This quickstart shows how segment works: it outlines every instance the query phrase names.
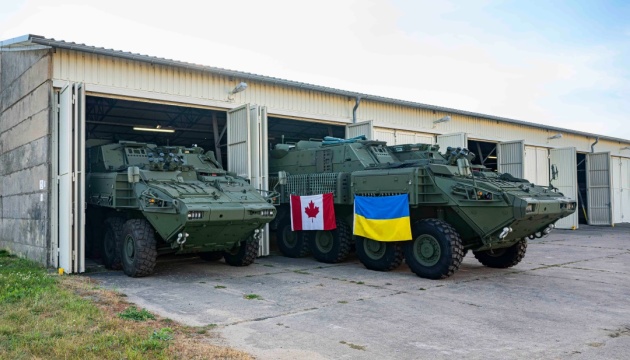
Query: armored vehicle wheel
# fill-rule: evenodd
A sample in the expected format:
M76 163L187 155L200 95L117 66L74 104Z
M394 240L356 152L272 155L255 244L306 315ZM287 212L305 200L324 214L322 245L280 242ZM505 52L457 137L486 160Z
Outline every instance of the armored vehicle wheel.
M527 239L523 238L513 245L511 247L499 249L474 252L473 253L476 259L482 264L488 267L495 268L508 268L517 265L522 260L525 255L527 246Z
M199 254L200 258L205 261L218 261L222 259L223 257L223 252L219 251L214 251L210 252L204 252Z
M321 230L315 231L309 231L307 235L313 257L320 262L327 263L337 263L346 259L350 251L352 239L352 233L350 228L343 220L337 219L336 222L336 229L328 231Z
M287 218L279 223L276 235L277 235L277 244L280 251L284 256L292 258L299 258L308 255L309 251L308 243L304 231L292 231L290 218Z
M103 265L108 269L120 270L122 268L121 259L121 253L122 235L125 219L121 217L109 217L105 222L105 234L102 243L102 257Z
M463 248L461 238L455 229L450 225L443 221L436 219L424 219L414 223L412 230L413 240L405 243L404 247L404 251L406 262L412 271L417 275L424 278L435 279L439 279L446 278L452 275L459 269L463 256Z
M247 266L253 263L258 255L259 247L259 241L254 239L250 238L242 242L230 251L223 252L224 258L226 263L232 266Z
M131 219L126 221L123 227L122 246L122 264L125 274L131 277L142 277L152 274L155 266L157 255L155 232L152 226L144 219Z
M389 271L397 268L401 264L403 257L403 253L399 243L393 242L388 242L376 241L362 237L356 236L356 252L357 256L363 265L368 269L378 271Z

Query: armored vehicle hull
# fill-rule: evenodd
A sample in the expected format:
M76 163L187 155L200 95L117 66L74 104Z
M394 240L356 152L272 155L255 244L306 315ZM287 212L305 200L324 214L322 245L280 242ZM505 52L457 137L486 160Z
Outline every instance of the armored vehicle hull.
M126 274L133 277L149 275L153 270L157 254L173 253L178 254L199 253L203 259L217 260L223 257L228 264L238 266L249 265L258 254L259 231L274 218L276 212L274 206L244 179L222 170L211 152L204 153L202 148L164 147L159 148L150 144L122 142L91 148L89 152L89 171L87 178L88 217L94 238L102 238L102 257L105 265L110 268L122 267Z
M386 271L397 267L404 257L411 270L421 277L436 279L448 277L457 271L464 255L470 249L484 265L495 267L509 267L517 264L524 256L527 238L541 237L550 232L557 220L575 211L575 203L553 189L537 186L523 180L492 173L483 168L470 166L469 162L475 154L461 150L451 158L443 157L434 146L420 144L387 148L385 143L355 139L350 141L299 142L295 147L280 146L271 153L270 172L287 171L287 183L282 189L278 220L278 246L286 256L304 256L309 249L317 260L331 262L342 261L352 245L356 246L357 256L368 269ZM358 237L352 238L354 196L376 197L402 194L408 197L412 239L407 241L387 242ZM290 231L288 203L289 195L312 195L333 192L339 231Z

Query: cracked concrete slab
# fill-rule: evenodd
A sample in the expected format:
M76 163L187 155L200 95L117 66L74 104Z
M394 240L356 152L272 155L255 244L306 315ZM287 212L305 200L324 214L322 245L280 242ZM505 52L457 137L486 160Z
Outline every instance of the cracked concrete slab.
M454 358L487 359L555 358L564 359L625 359L630 350L630 268L630 226L610 228L584 226L579 231L555 231L547 238L530 241L525 259L512 269L490 269L479 264L471 253L466 257L459 272L449 279L435 281L418 278L404 264L394 271L385 273L366 270L355 258L333 265L318 263L311 258L291 259L275 255L259 259L247 268L230 268L222 262L206 263L195 257L172 257L160 260L154 276L138 279L127 278L120 271L89 274L106 286L125 293L129 300L161 315L194 326L217 324L226 345L247 351L261 359L415 359L419 358L448 359Z

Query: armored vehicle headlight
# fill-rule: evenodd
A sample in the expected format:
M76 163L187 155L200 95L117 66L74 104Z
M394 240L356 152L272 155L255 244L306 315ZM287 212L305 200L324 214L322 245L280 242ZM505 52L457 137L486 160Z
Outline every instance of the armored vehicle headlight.
M569 210L575 210L576 208L576 203L574 202L566 202L561 204L561 208Z
M535 208L535 204L527 204L526 209L525 209L527 213L534 212L536 207Z
M201 211L189 211L187 215L188 220L198 220L203 218L203 212Z
M266 210L254 211L250 211L251 214L256 214L260 216L266 216L270 217L274 215L274 210L272 209L264 209Z

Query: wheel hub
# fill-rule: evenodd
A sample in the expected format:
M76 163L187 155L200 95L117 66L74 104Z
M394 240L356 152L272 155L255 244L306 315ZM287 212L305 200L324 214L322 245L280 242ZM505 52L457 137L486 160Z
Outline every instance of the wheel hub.
M363 243L365 252L370 258L377 260L383 257L384 253L385 255L386 245L381 242L368 239L364 239Z
M422 243L420 250L422 256L426 258L430 258L434 253L435 252L432 245L426 241Z
M132 260L135 254L135 248L133 238L129 237L127 237L125 247L126 245L126 252L127 256Z
M286 227L283 232L283 239L286 246L290 248L294 248L295 247L297 242L297 238L293 232L290 227Z
M438 242L433 236L427 235L423 235L415 240L414 249L414 253L419 263L425 266L432 266L436 264L439 260L441 255L441 250Z
M321 252L326 253L332 250L334 242L333 239L332 233L329 231L317 231L315 238L315 242L317 247Z

